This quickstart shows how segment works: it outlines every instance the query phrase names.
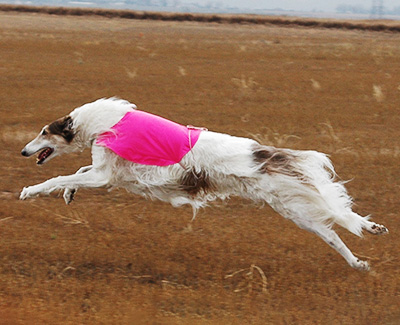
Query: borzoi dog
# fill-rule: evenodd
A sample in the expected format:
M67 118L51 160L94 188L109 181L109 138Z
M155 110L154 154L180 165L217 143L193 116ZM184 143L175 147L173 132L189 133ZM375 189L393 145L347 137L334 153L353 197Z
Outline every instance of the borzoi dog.
M335 170L326 155L318 152L283 149L262 145L251 139L232 136L180 125L157 116L137 110L135 105L123 100L113 98L98 100L75 109L68 115L44 127L38 136L24 147L21 154L28 157L38 152L37 164L42 164L59 155L92 147L92 165L80 168L74 175L55 177L37 185L24 187L19 198L23 200L42 194L48 194L56 190L64 190L65 203L70 204L78 188L119 187L142 196L171 203L174 207L186 204L192 205L194 217L197 210L211 201L237 196L257 202L265 202L284 217L291 220L301 228L316 234L343 256L350 266L360 270L369 270L368 263L355 257L331 227L336 224L361 237L363 229L373 234L388 233L386 227L370 222L368 217L362 217L351 210L352 201L342 183L335 181Z

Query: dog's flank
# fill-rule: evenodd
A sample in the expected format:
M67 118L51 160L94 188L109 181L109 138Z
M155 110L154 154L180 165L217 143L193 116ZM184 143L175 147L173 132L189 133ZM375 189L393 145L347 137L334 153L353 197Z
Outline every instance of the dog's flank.
M52 178L40 184L24 188L20 196L22 200L42 194L48 194L56 190L64 190L64 201L70 204L77 189L81 188L108 187L122 187L133 193L171 203L174 207L189 203L195 212L212 201L237 196L257 202L269 203L273 209L302 228L316 234L343 256L350 266L362 270L369 270L368 263L355 257L331 227L337 224L360 237L364 229L373 234L383 234L389 232L385 227L374 223L352 211L352 200L342 183L335 181L335 172L331 162L325 154L313 151L282 149L261 145L253 140L202 130L196 143L180 162L166 166L158 166L141 164L124 159L111 150L96 143L96 139L103 133L107 132L129 112L133 111L136 107L128 102L116 99L103 99L82 106L74 110L66 117L56 121L44 128L40 134L23 148L22 155L29 156L41 150L40 161L42 163L58 155L81 150L86 147L91 147L93 163L89 166L80 168L76 174Z
M185 173L184 174L180 181L182 189L191 195L195 196L200 192L205 194L214 189L211 183L206 171L203 170L197 171L193 168Z
M296 159L296 156L287 149L280 149L268 146L255 145L253 150L253 154L254 160L256 164L260 165L260 172L265 173L272 174L277 173L295 177L302 177L294 168L293 166Z

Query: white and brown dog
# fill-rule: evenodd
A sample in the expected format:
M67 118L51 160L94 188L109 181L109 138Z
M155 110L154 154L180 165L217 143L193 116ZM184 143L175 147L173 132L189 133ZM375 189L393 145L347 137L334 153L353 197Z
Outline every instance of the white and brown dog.
M37 137L25 146L21 154L28 157L38 152L37 164L42 164L59 155L84 149L90 146L92 153L92 165L80 168L74 175L56 177L37 185L24 188L19 199L24 200L42 194L48 194L56 190L64 190L64 198L67 204L71 202L77 189L81 188L108 187L122 187L133 193L170 203L174 206L189 204L193 207L194 217L197 210L211 201L237 196L257 202L266 202L275 210L286 218L291 220L300 227L316 234L343 256L350 266L362 270L369 270L369 264L355 257L331 227L336 223L360 237L363 229L373 234L381 234L389 232L384 226L368 221L368 217L362 217L351 210L352 202L342 183L333 181L336 175L333 166L325 154L313 151L298 151L264 146L253 140L203 130L199 133L197 141L179 162L163 165L143 164L126 159L109 148L99 143L99 137L111 131L128 113L137 111L135 105L119 99L112 98L98 100L75 109L67 116L45 126Z

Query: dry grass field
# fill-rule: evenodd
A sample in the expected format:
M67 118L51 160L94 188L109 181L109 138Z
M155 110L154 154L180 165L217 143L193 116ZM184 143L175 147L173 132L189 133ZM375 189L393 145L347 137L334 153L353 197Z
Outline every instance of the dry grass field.
M137 20L86 16L58 16L29 13L1 12L0 20L0 324L400 324L399 198L400 194L400 105L400 56L399 33L280 26ZM115 95L130 100L140 108L182 123L207 127L211 130L256 138L264 143L299 149L313 149L329 153L342 180L351 180L347 187L355 202L355 210L387 226L391 232L388 236L358 238L341 229L336 230L352 250L373 266L368 274L351 269L341 257L318 238L298 228L268 207L258 207L233 197L228 203L218 202L202 211L192 224L190 207L175 209L163 203L147 201L122 191L80 190L74 203L67 207L59 195L23 201L17 199L22 186L35 184L53 176L71 173L90 162L89 152L58 158L39 168L33 160L20 156L20 150L43 126L86 102Z

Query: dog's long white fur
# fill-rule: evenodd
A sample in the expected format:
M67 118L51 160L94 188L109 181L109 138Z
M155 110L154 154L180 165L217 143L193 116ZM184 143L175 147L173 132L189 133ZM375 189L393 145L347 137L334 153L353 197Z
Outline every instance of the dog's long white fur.
M106 148L96 145L95 141L99 134L110 130L127 112L136 108L132 103L112 98L103 99L81 106L69 114L72 119L75 137L66 151L82 150L91 146L93 164L81 169L74 175L57 177L40 184L23 189L20 199L25 199L43 193L47 194L58 189L65 189L64 198L68 204L71 199L73 192L80 187L122 187L136 194L170 203L174 206L189 204L193 207L194 217L197 210L211 201L237 196L257 202L267 203L280 214L296 223L301 228L306 229L316 234L341 254L352 267L364 270L369 268L368 263L356 258L332 229L333 224L338 224L356 235L361 236L363 228L375 234L388 232L385 227L368 221L368 217L362 217L352 211L352 200L342 183L335 181L336 174L330 160L326 155L315 151L280 150L294 158L289 161L286 167L291 173L276 171L267 173L262 170L269 161L257 163L254 158L254 148L272 148L259 145L255 140L207 131L202 132L197 143L179 164L164 167L141 165L123 159ZM181 189L180 181L189 170L202 171L207 175L214 187L209 191L201 191L195 195ZM33 152L40 144L40 135L23 149ZM56 154L62 154L55 149Z

